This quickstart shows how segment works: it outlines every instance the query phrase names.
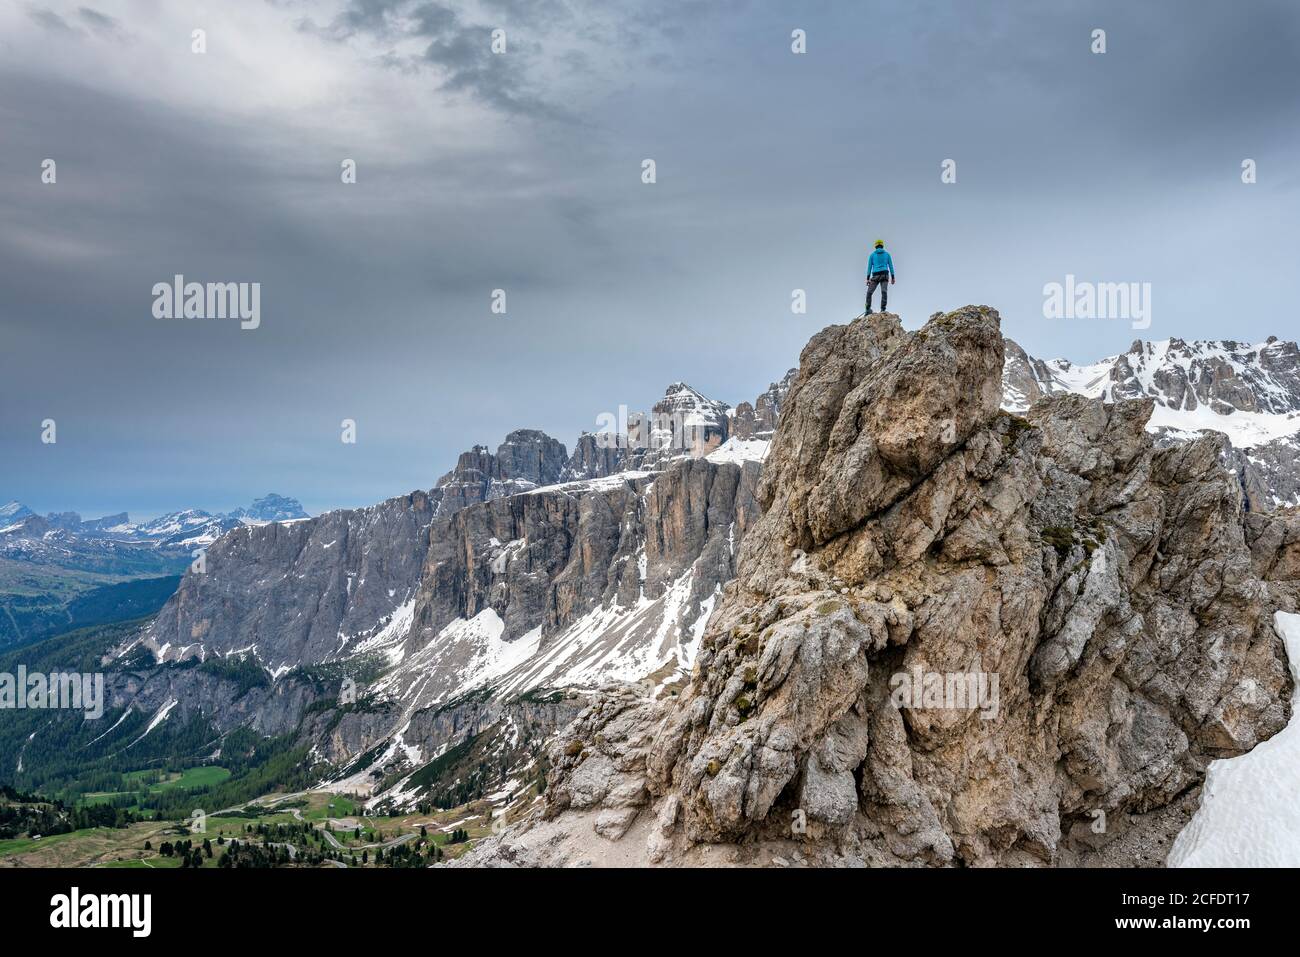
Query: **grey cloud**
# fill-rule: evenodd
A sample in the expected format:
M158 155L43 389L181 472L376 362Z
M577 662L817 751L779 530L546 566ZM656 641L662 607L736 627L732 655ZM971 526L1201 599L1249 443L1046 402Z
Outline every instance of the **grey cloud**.
M120 21L113 17L89 7L81 7L76 10L76 20L94 36L104 39L125 40L127 36ZM48 32L72 36L76 35L85 36L82 30L70 24L63 16L48 8L28 7L28 15Z
M403 4L403 0L349 0L344 9L332 19L326 27L320 28L310 18L302 22L300 28L339 40L343 40L362 34L368 34L384 40L392 39L398 34L391 21L395 13Z
M449 7L439 3L426 2L418 4L412 11L410 15L413 22L410 33L416 36L427 37L441 37L447 34L456 32L460 27L458 15Z
M1295 238L1299 11L1265 0L1229 17L1220 3L898 3L887 17L865 5L489 3L468 14L449 4L351 0L337 18L302 25L333 58L373 57L429 80L416 101L378 102L379 130L360 152L346 111L300 112L290 125L272 111L180 108L161 95L117 96L92 77L65 83L36 68L0 70L7 148L0 152L0 314L9 363L0 379L0 499L19 497L35 508L222 506L277 487L316 508L361 504L430 484L473 442L496 443L512 427L543 427L567 443L602 410L646 406L674 378L728 401L750 400L791 365L811 332L861 311L861 255L876 232L889 238L901 275L889 298L913 327L932 312L976 300L1001 309L1008 332L1034 353L1088 359L1123 350L1135 334L1124 324L1045 323L1040 288L1065 274L1156 284L1154 337L1289 335ZM150 319L149 287L179 270L197 279L262 281L263 327L253 333ZM63 35L91 31L82 17L30 9L36 41L57 52ZM445 138L435 118L450 93L475 123ZM58 449L40 447L33 424L49 414L61 423ZM336 431L342 416L357 418L362 441L343 452ZM490 28L508 29L511 54L487 60ZM358 157L359 185L338 184L338 157ZM36 162L58 156L59 186L40 186ZM581 123L501 121L566 109ZM1086 53L1090 27L1108 28L1110 53ZM1259 160L1259 185L1237 182L1241 157ZM958 184L939 185L939 160L958 158ZM1218 241L1230 246L1231 281L1215 274ZM808 289L809 315L789 313L790 289ZM488 313L489 291L508 290L508 316ZM789 30L808 29L809 54L789 53ZM640 184L642 158L658 160L659 183Z
M571 25L575 19L575 11L571 5L560 0L485 0L484 6L498 15L503 22L516 26L536 27L545 25L550 27Z
M548 101L527 90L524 70L515 66L516 61L492 54L487 44L488 32L477 27L447 32L432 41L423 52L422 59L440 69L446 78L441 85L443 89L471 93L490 106L507 113L554 119L571 118L572 114L556 103Z
M743 17L749 6L748 0L708 2L701 0L665 0L649 9L634 0L568 3L557 0L486 0L485 9L498 17L490 21L470 22L452 6L431 0L349 0L343 10L323 26L308 18L299 23L300 30L337 42L363 38L391 45L406 40L429 40L418 57L389 50L378 56L383 65L405 71L430 67L441 79L439 89L468 93L487 106L506 114L575 123L579 118L561 94L542 92L547 80L558 73L621 85L635 82L635 74L627 75L628 63L653 68L679 62L693 34L730 17ZM606 77L598 77L592 51L560 48L557 38L567 41L578 37L612 62ZM489 43L491 31L499 27L507 30L508 55L492 54Z
M88 7L80 7L77 12L81 21L96 34L105 37L120 38L124 35L119 20Z
M61 16L53 11L45 8L28 7L28 13L30 18L47 30L55 32L71 33L75 32Z
M380 55L380 61L389 67L406 71L431 68L441 77L441 90L468 93L487 105L506 113L558 120L570 114L557 103L548 101L529 89L528 66L530 45L514 43L509 55L494 55L490 48L491 25L466 23L452 7L427 0L349 0L348 5L323 28L310 19L301 22L298 29L338 42L364 36L383 43L395 43L402 40L429 40L419 56L407 55L391 50Z

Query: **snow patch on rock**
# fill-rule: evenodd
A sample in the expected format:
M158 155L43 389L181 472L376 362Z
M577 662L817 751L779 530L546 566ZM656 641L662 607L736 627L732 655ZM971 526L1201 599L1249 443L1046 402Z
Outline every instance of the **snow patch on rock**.
M1167 862L1172 867L1300 867L1300 750L1300 724L1294 714L1300 707L1300 615L1277 611L1274 621L1278 633L1283 638L1296 688L1292 701L1293 716L1287 727L1242 756L1211 762L1207 771L1200 808L1175 841Z

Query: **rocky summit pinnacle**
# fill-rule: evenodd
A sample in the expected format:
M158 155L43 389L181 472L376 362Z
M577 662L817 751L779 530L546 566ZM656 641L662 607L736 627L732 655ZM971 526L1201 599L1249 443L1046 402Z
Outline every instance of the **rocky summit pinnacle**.
M757 488L763 513L742 540L736 574L708 622L689 683L678 696L607 690L552 742L545 808L477 848L464 863L766 863L798 853L814 863L1037 865L1158 861L1193 808L1208 761L1248 751L1286 726L1292 682L1273 613L1296 608L1298 518L1247 513L1240 484L1221 464L1222 436L1210 435L1161 449L1145 427L1155 404L1150 397L1105 402L1073 394L1049 395L1021 416L1000 409L1005 346L994 309L971 306L935 316L918 332L906 332L893 314L874 315L819 332L804 350Z
M538 430L522 429L509 433L493 455L485 446L478 445L461 454L455 468L439 479L435 488L431 493L439 514L450 514L471 504L488 501L560 481L564 474L567 454L563 443Z

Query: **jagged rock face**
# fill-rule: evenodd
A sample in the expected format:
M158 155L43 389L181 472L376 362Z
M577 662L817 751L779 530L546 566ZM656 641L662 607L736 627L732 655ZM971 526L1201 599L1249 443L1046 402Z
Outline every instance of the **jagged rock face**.
M1015 342L1007 342L1005 377L1008 389L1008 407L1021 412L1043 395L1077 391L1109 401L1152 397L1171 410L1192 411L1204 407L1225 416L1235 411L1283 414L1300 411L1300 350L1296 343L1270 338L1257 346L1233 341L1187 341L1176 338L1157 342L1135 341L1127 352L1089 365L1078 365L1062 359L1042 360L1031 357Z
M1225 451L1225 459L1230 468L1239 476L1248 506L1252 512L1272 511L1284 503L1294 505L1300 502L1300 434L1243 449L1229 448Z
M566 462L566 452L563 444L538 430L516 430L508 435L497 451L495 479L528 481L535 485L545 485L560 481Z
M619 680L674 681L679 670L690 661L721 586L735 575L735 550L757 514L758 463L720 464L689 458L654 476L633 475L566 484L488 501L433 520L419 591L377 638L357 644L359 652L385 654L392 665L367 691L378 705L329 725L329 742L320 751L336 762L387 741L385 754L362 772L387 778L413 771L407 751L416 747L427 759L508 715L548 734L575 714L581 703L569 697L548 711L549 722L526 711L530 698L548 688L593 688L608 680L611 667Z
M732 412L730 431L732 435L744 440L770 440L774 434L782 407L793 383L797 370L791 369L780 382L772 383L766 391L758 397L755 403L743 402L738 404Z
M1300 353L1295 342L1284 342L1272 337L1263 344L1254 346L1233 341L1189 343L1176 337L1166 343L1134 342L1128 353L1118 357L1110 375L1114 398L1139 397L1153 389L1162 395L1164 403L1174 409L1193 410L1204 404L1221 413L1240 411L1284 413L1300 410Z
M585 703L581 697L556 694L540 700L472 695L446 704L419 709L409 714L400 707L375 705L368 709L348 711L340 718L326 710L315 713L304 735L317 743L318 755L347 771L347 765L375 746L392 741L392 728L400 727L401 746L390 744L372 766L351 769L365 773L376 772L381 776L409 775L421 760L429 760L466 739L497 730L500 738L514 737L518 743L537 749L540 741L573 719ZM417 749L419 756L413 763L408 749Z
M727 439L728 431L728 408L726 403L709 399L684 383L678 381L668 387L663 398L651 408L656 417L673 417L694 428L694 437L705 446L714 447Z
M110 657L121 666L147 647L164 665L115 671L109 685L115 703L185 721L200 714L224 731L245 723L267 733L297 732L318 756L336 763L384 749L361 776L388 780L421 753L431 755L479 731L476 720L451 727L437 715L457 714L477 700L480 715L497 715L546 687L591 688L609 679L676 682L689 666L722 585L734 576L736 549L759 512L755 498L760 463L732 455L714 463L691 449L663 448L654 472L632 470L628 450L581 442L573 460L560 443L535 430L512 432L494 454L476 447L429 493L414 493L370 509L334 512L305 521L235 529L208 549L203 573L190 573L154 622ZM672 388L656 415L680 419L716 444L727 428L727 408L684 387ZM201 659L250 656L272 674L272 686L247 691L196 665ZM366 673L366 708L336 708L339 674ZM329 663L333 678L324 684L309 666Z
M677 459L703 457L725 442L730 434L731 421L727 404L707 398L683 382L677 382L668 386L662 399L655 403L649 414L633 413L628 416L628 427L625 444L628 454L623 460L624 468L636 470L661 470Z
M203 574L190 573L154 622L117 652L108 684L112 704L182 722L201 715L221 731L246 724L264 734L296 733L320 757L340 766L379 747L352 784L363 788L416 770L414 754L430 758L510 715L548 733L579 708L575 699L547 711L549 723L525 707L539 688L597 686L611 666L622 680L676 681L695 653L703 627L724 584L734 576L736 550L757 515L758 464L686 458L653 475L637 473L535 489L435 515L434 497L420 492L364 510L334 512L297 523L243 527L210 547ZM362 709L337 709L338 677L325 682L297 668L327 662L335 666L364 663L383 672L357 690L369 703ZM252 655L276 680L249 690L197 666L199 659ZM169 665L131 666L141 644Z
M754 438L770 438L775 432L785 400L793 385L798 369L790 369L780 382L772 383L766 392L760 395L754 404L754 412L756 423Z
M505 624L504 640L513 641L539 625L558 626L576 610L601 599L610 583L611 563L621 541L623 517L638 501L638 483L632 481L585 496L543 492L498 499L439 521L425 565L424 582L418 597L410 643L422 647L452 620L472 618L485 608L494 607Z
M162 661L254 650L263 664L272 670L323 661L343 653L347 641L365 637L413 595L419 582L434 507L427 493L417 492L365 509L336 511L300 522L237 527L207 548L204 572L186 574L176 593L142 635L142 640Z
M834 327L813 338L800 357L807 374L788 399L786 427L776 433L760 490L760 502L772 518L766 525L790 548L809 549L823 544L889 505L933 469L978 426L995 414L1001 398L1000 336L990 341L968 341L987 332L983 326L956 322L942 339L935 332L945 320L935 320L916 336L905 335L895 317L868 320L848 327ZM756 563L751 574L771 573L767 565ZM996 368L987 363L996 355Z
M508 435L494 455L485 446L476 446L460 455L456 468L440 478L431 494L439 515L449 515L470 505L507 496L535 487L557 483L566 477L567 453L563 444L539 430L516 430Z
M574 715L583 692L609 681L648 681L656 687L681 684L722 587L734 577L737 549L758 515L756 493L763 442L725 449L714 460L705 457L730 435L732 409L676 382L648 416L633 414L626 425L635 440L608 446L584 434L570 459L561 443L536 430L513 431L495 452L476 446L429 492L417 492L371 507L304 518L296 501L273 494L224 517L190 509L139 527L140 534L184 539L186 561L196 530L232 529L207 549L203 571L189 573L157 618L105 658L112 707L130 707L161 728L202 719L221 733L243 725L265 734L292 734L360 790L381 786L391 792L380 800L413 801L401 779L430 758L500 723L524 722L532 731L503 730L512 753ZM52 526L16 503L2 510L12 525ZM352 689L365 706L340 705L345 679L361 685ZM244 664L270 672L265 683L245 684ZM774 410L784 392L773 385L769 404ZM126 526L126 515L100 520ZM14 537L5 526L0 550ZM690 444L675 441L683 427Z
M770 439L793 376L793 370L780 382L771 384L755 403L742 402L730 410L725 403L709 399L684 383L673 383L648 414L633 412L611 432L582 434L566 469L566 479L573 480L601 478L622 472L662 470L679 459L705 457L732 437L746 441Z
M1150 399L1107 404L1070 394L1037 403L1024 420L999 410L1004 353L997 314L986 307L966 307L908 333L887 313L823 331L806 348L759 486L764 515L744 538L738 574L708 625L690 686L679 699L646 702L625 697L593 707L553 747L549 810L599 809L611 833L626 830L639 809L653 803L659 815L649 859L669 861L696 843L789 837L792 819L807 821L807 838L885 863L1047 864L1055 861L1067 830L1097 813L1160 808L1201 780L1208 759L1243 753L1286 725L1290 681L1271 617L1291 586L1267 584L1260 575L1295 577L1295 523L1250 523L1236 482L1221 466L1222 441L1214 436L1159 450L1146 430Z
M1076 393L1109 401L1152 397L1158 406L1147 427L1162 445L1178 444L1210 429L1228 435L1232 446L1224 451L1227 465L1239 478L1252 512L1300 503L1300 361L1297 344L1272 338L1255 346L1229 341L1185 341L1135 342L1127 353L1082 366L1060 359L1040 360L1028 355L1017 343L1006 341L1003 407L1020 414L1045 395Z
M1058 392L1069 392L1067 388L1056 379L1048 363L1030 355L1014 340L1005 338L1003 380L1004 393L1003 406L1021 414L1043 397Z
M572 480L587 480L606 477L626 470L630 448L605 441L595 434L585 432L580 435L566 470L566 476Z
M248 689L193 667L145 667L107 670L105 677L106 709L129 707L145 715L165 712L173 727L197 718L206 719L221 732L245 726L265 736L292 734L297 730L305 709L323 696L307 682L280 681ZM133 736L121 741L122 748L130 745Z
M1251 513L1246 519L1246 537L1250 548L1253 573L1268 584L1271 598L1284 610L1293 613L1300 612L1300 509L1285 509L1270 513Z
M72 511L66 511L57 513L47 513L46 520L50 527L59 528L67 530L78 530L82 524L82 519L79 513Z
M738 404L734 410L731 421L731 434L742 440L751 440L757 437L758 427L758 422L753 405L747 402L743 402Z
M453 626L485 614L502 624L491 643L533 641L537 647L514 670L493 675L493 684L516 692L543 684L576 684L572 670L583 671L602 658L631 665L642 659L652 667L664 657L661 641L680 641L686 661L695 653L690 641L678 639L709 614L713 597L734 575L735 550L757 515L758 463L720 464L689 458L656 475L603 480L588 486L571 484L490 502L436 520L399 672L419 670L421 701L445 700L465 691L465 682L484 653L482 636ZM583 645L548 662L553 643L600 609L623 609L625 621L614 617L591 630Z

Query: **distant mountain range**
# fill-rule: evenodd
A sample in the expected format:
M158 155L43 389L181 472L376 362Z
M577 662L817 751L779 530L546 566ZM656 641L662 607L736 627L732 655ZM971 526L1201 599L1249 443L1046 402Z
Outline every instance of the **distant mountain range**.
M89 520L72 511L40 515L16 500L0 507L0 647L33 641L71 628L151 614L168 598L197 549L205 548L232 528L308 518L298 500L272 493L229 513L212 513L199 509L187 509L133 524L125 512Z
M309 518L298 500L271 492L248 506L224 513L214 513L199 509L187 509L168 513L148 521L132 523L126 511L87 521L75 511L51 513L41 516L22 503L13 500L0 508L0 538L23 539L59 530L88 539L103 539L121 542L150 542L158 544L196 547L209 544L226 531L243 524L256 524Z

